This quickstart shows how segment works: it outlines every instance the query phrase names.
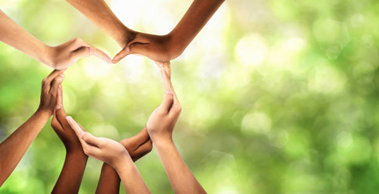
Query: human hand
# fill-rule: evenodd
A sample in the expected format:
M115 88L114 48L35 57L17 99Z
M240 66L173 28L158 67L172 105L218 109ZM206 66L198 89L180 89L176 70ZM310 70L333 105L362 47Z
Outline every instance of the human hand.
M127 150L133 161L136 161L145 155L149 153L152 149L152 142L147 132L147 128L145 127L141 132L134 136L120 141L120 142Z
M91 45L79 38L75 38L60 45L53 47L49 47L46 53L46 57L44 58L42 62L53 68L58 70L65 69L72 65L78 60L84 57L87 57L92 55L97 57L103 60L109 64L111 63L111 58L107 54Z
M53 120L52 118L51 125L52 127L63 143L68 153L71 152L78 151L83 152L83 150L81 144L74 131L69 124L66 119L67 114L66 113L63 107L63 97L62 86L60 85L58 89L58 92L57 105L53 115Z
M63 82L64 78L64 74L63 74L65 70L54 70L50 75L43 79L42 83L41 96L40 104L38 109L37 112L47 113L50 117L52 115L57 103L58 94L58 90L61 83Z
M182 109L178 99L175 93L169 77L165 70L162 67L160 70L165 85L166 91L164 95L164 98L160 106L155 109L151 115L147 123L147 129L150 137L154 143L163 141L172 140L172 135L174 127L180 115Z
M118 63L122 59L128 55L131 54L143 55L155 61L163 63L174 59L180 55L184 51L176 44L174 44L170 35L165 35L161 36L149 34L141 33L137 33L134 38L129 42L127 44L112 60L112 63Z
M102 161L114 167L116 170L122 167L125 161L131 160L128 152L123 145L113 140L106 138L96 137L91 134L87 132L71 117L67 115L66 119L71 127L74 131L82 146L83 150L85 154L94 158Z

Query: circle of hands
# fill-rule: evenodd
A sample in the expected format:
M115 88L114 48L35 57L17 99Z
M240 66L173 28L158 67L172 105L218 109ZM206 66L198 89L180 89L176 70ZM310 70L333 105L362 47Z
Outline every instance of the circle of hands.
M146 127L142 129L140 133L133 137L124 139L119 142L106 138L96 137L87 131L77 122L71 117L66 114L63 105L63 89L61 84L65 77L63 73L66 70L55 70L47 77L43 80L42 85L41 104L38 110L49 112L54 115L51 124L52 127L62 141L68 151L81 150L87 155L102 161L116 168L118 162L123 161L117 157L129 156L134 162L152 150L152 141L158 142L170 141L172 137L172 133L176 122L180 115L182 108L173 88L170 78L170 70L169 63L162 64L158 63L161 75L164 82L165 90L163 101L153 112L148 120Z

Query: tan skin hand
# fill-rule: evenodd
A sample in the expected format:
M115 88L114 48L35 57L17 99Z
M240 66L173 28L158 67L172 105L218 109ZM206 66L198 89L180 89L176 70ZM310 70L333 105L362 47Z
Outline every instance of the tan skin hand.
M133 40L128 43L112 60L112 63L118 63L122 59L128 55L131 54L143 55L157 62L161 62L161 63L169 61L179 56L183 52L175 48L179 45L173 44L170 34L161 36L143 33L138 33Z
M61 83L63 82L64 78L64 74L63 74L65 70L54 70L48 77L44 78L42 82L41 97L40 105L39 106L38 111L48 113L46 114L52 115L54 110L57 103L58 93L58 89Z

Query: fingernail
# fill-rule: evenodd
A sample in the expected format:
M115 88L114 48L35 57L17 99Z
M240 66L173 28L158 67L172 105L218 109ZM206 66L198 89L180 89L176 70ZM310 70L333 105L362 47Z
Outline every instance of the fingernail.
M70 122L73 120L71 116L67 116L66 119L69 123Z
M129 53L130 53L130 47L128 45L126 48L126 52Z
M93 53L93 49L90 47L89 46L90 51L90 55L94 54Z
M55 108L58 110L62 107L59 105Z
M84 132L81 132L80 137L83 138L83 136L84 136L86 132L82 131Z
M64 78L66 76L64 74L60 74L60 76Z

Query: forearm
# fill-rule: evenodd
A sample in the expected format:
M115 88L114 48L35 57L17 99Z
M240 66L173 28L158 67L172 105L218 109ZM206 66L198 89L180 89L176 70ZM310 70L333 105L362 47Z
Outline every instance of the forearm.
M111 166L105 163L104 163L102 167L101 173L99 181L96 192L96 194L117 194L119 193L120 179L118 174L116 170Z
M0 187L9 176L15 168L27 150L30 145L39 133L50 117L51 115L40 111L38 111L14 132L4 141L0 145Z
M162 162L175 193L181 193L179 194L188 193L190 194L195 193L206 193L205 191L196 179L186 164L183 160L175 146L172 140L167 141L163 142L155 141L158 143L154 143L157 151Z
M89 157L85 155L82 150L78 150L71 152L67 152L65 162L60 175L54 188L52 192L53 193L78 193L81 183L82 179L85 169L88 158Z
M67 1L89 19L89 20L100 28L113 38L122 48L126 46L126 42L125 40L130 34L131 30L126 27L115 15L109 7L104 0L67 0Z
M175 28L171 31L170 35L172 43L172 47L176 50L176 54L174 51L174 55L176 56L180 55L183 51L195 37L200 31L217 10L225 0L194 0L190 7Z
M50 47L46 45L42 42L37 39L21 27L10 18L2 11L0 9L0 40L5 43L25 53L31 57L43 63L48 64L49 58L48 56L50 51Z
M124 164L120 167L116 168L118 174L121 179L123 185L127 194L140 194L151 193L144 181L137 168L131 159L127 160L129 161L124 162Z

